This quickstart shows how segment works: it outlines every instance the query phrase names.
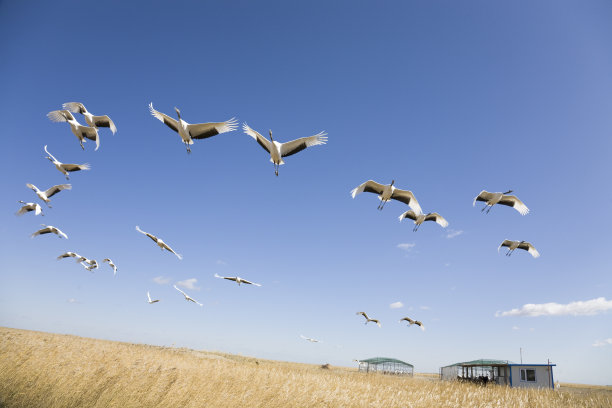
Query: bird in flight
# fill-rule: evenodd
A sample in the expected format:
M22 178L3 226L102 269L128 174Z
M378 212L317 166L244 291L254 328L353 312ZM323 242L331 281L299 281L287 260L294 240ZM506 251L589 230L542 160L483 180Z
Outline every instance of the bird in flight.
M421 224L425 221L434 221L444 228L448 227L448 222L441 216L437 213L419 214L415 213L412 209L401 214L399 217L400 222L405 218L409 218L413 220L415 225L412 231L417 231Z
M37 231L32 234L31 235L32 238L36 236L45 234L52 233L56 234L59 238L63 238L68 239L68 236L59 229L53 226L48 226L44 224L40 224L45 228L43 228Z
M64 190L68 190L72 189L71 184L65 184L55 185L44 191L39 190L37 186L34 185L27 182L26 186L34 191L39 198L46 203L49 208L51 208L50 201L50 197L51 197L59 192Z
M512 254L514 250L518 249L522 249L528 251L534 258L538 258L540 255L539 253L531 243L523 241L504 240L498 248L498 252L503 247L507 247L509 248L506 254L508 257Z
M149 291L148 293L147 291L148 303L151 304L161 301L159 299L153 300L151 299Z
M52 154L48 152L46 144L44 147L45 152L49 155L46 158L50 160L54 164L58 171L62 172L65 176L68 181L69 178L68 173L71 172L83 170L89 170L91 165L87 164L67 164L59 162Z
M425 331L425 328L422 322L414 320L408 317L401 318L399 322L406 321L410 324L408 325L411 326L414 324L418 326L424 331Z
M154 109L151 101L149 107L150 111L153 116L168 126L169 128L178 133L186 147L189 154L191 152L190 145L192 145L194 139L196 140L208 138L219 134L229 132L235 130L237 127L237 122L234 117L224 122L210 123L190 124L184 121L181 117L180 110L174 107L178 117L178 121L165 114Z
M172 286L175 288L175 289L183 294L185 298L185 300L190 301L202 307L203 305L192 298L183 291L180 289L175 285Z
M62 107L67 110L73 113L80 113L84 115L86 122L90 127L94 128L105 127L110 128L111 132L115 134L117 130L115 125L108 115L98 116L94 115L87 111L87 110L83 104L79 102L69 102L63 104Z
M367 317L369 316L364 312L359 312L355 313L358 315L362 315L366 320L364 324L366 324L369 322L373 322L379 326L377 327L381 327L381 323L378 320Z
M162 251L165 249L174 254L181 260L183 259L182 255L177 253L164 242L164 241L157 237L149 233L143 231L138 227L140 226L136 226L136 230L141 233L147 236L155 242L160 247Z
M83 257L76 253L68 251L58 256L57 259L58 260L66 258L71 257L75 258L76 262L80 262L85 260L88 258Z
M35 211L35 215L43 215L41 206L37 203L27 203L21 200L18 202L24 205L18 210L19 211L15 214L19 216L28 212Z
M216 278L225 279L227 280L234 281L240 285L241 283L258 286L262 286L261 284L255 283L239 277L224 277L219 275L215 273L215 275L214 275Z
M300 334L300 336L301 338L313 343L320 343L318 342L322 343L322 341L312 338L306 337Z
M292 141L281 143L273 140L271 129L269 132L270 140L267 139L259 133L251 128L245 123L243 125L243 129L246 134L254 138L262 148L270 154L270 160L274 165L276 177L278 174L278 170L280 165L284 164L283 157L287 157L297 153L309 147L324 144L327 142L327 133L321 132L315 135L301 138Z
M489 213L493 205L498 204L504 205L512 207L518 211L521 215L525 215L530 212L525 204L515 196L507 194L514 192L511 190L502 193L500 192L493 193L482 190L472 203L474 207L477 201L482 201L486 203L484 207L480 210L483 212Z
M80 146L84 150L83 140L89 139L96 142L96 146L95 150L97 151L100 145L100 140L97 127L82 126L68 110L57 110L48 113L47 116L53 122L68 122L74 135L79 139Z
M110 258L106 258L102 260L104 261L102 262L107 262L111 268L112 268L114 272L114 276L116 276L117 272L117 267Z
M417 214L422 214L422 210L412 191L398 189L394 187L394 181L393 179L390 185L382 185L372 180L368 180L355 188L351 192L352 198L363 192L369 192L377 194L381 202L379 204L378 209L382 210L385 204L392 199L405 203Z

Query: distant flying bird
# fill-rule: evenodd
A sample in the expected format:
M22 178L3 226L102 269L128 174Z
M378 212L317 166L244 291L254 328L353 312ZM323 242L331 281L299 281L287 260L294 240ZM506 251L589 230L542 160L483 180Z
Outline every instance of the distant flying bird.
M136 226L136 230L141 233L147 236L155 242L160 247L162 251L165 249L174 254L181 260L183 259L182 255L177 253L171 248L161 239L149 233L143 231L138 227L140 226Z
M80 262L86 259L86 258L76 253L68 251L58 256L57 259L58 260L70 257L75 258L76 262Z
M403 321L407 321L408 322L410 326L414 324L415 324L420 327L424 332L425 330L425 328L422 322L414 320L408 317L401 318L399 322Z
M114 276L116 276L117 272L117 268L115 264L113 263L111 259L107 258L106 258L102 260L104 261L102 262L107 262L111 268L112 268L114 272Z
M67 235L57 228L53 226L48 226L44 224L40 224L45 228L43 228L37 231L32 234L31 235L32 238L36 236L45 234L52 233L56 234L59 238L63 238L68 239Z
M83 170L89 170L91 165L87 164L67 164L59 162L52 154L48 152L46 144L44 147L45 152L50 156L45 157L48 159L54 164L58 171L62 172L65 176L67 180L69 179L68 172L71 172Z
M154 109L152 103L150 103L149 108L152 115L165 124L174 131L178 133L186 147L189 154L191 152L190 145L193 144L193 139L204 139L223 133L229 132L235 130L237 127L237 122L234 117L224 122L210 123L190 124L181 119L179 108L174 107L178 117L178 121Z
M417 200L411 191L398 189L393 186L394 182L393 179L390 185L382 185L372 180L368 180L352 190L351 192L352 198L363 192L367 192L376 193L381 202L378 207L379 210L382 210L386 202L392 199L400 201L406 204L418 214L422 214L422 210Z
M17 202L24 204L23 205L16 214L17 215L22 215L28 212L35 211L35 215L39 215L40 214L44 216L44 214L42 214L42 210L41 206L37 203L27 203L21 200Z
M47 116L53 122L68 122L74 135L78 138L83 151L84 150L83 141L87 138L96 142L96 149L97 151L100 145L100 140L97 128L95 127L84 126L80 124L68 110L57 110L48 113Z
M444 228L448 227L448 222L441 216L437 213L419 214L415 213L413 210L409 210L400 215L399 218L400 222L405 218L409 218L413 220L415 225L412 231L417 231L422 223L425 221L434 221L440 225Z
M538 258L540 255L539 253L531 243L524 241L520 241L504 240L498 248L498 252L503 247L507 247L509 248L506 254L509 257L515 249L522 249L528 251L534 258Z
M362 315L366 320L364 324L366 324L369 322L373 322L377 324L379 328L381 325L379 321L378 320L369 318L367 314L364 312L358 312L355 314L360 315Z
M151 304L161 301L159 299L153 300L151 299L149 291L148 293L147 291L148 303Z
M44 191L39 190L35 185L28 183L27 182L26 186L34 191L39 198L46 203L48 207L52 207L49 204L51 197L59 192L64 190L68 190L72 189L71 184L65 184L55 185Z
M262 285L257 283L251 282L245 279L238 277L224 277L219 275L215 273L214 277L224 279L237 282L239 286L241 283L258 286L262 286Z
M87 110L83 104L79 102L69 102L63 104L62 107L67 110L74 113L80 113L84 115L86 122L89 126L94 128L105 127L110 128L111 132L115 134L117 130L115 125L108 115L98 116L94 115L87 111Z
M300 336L301 338L306 340L310 342L317 343L321 342L322 344L322 341L315 339L307 337L304 336L300 334Z
M278 170L280 165L284 164L283 157L287 157L299 152L309 147L324 144L327 142L327 133L321 132L312 136L300 138L289 142L281 143L273 140L271 129L269 132L270 140L267 139L259 133L251 128L245 123L243 125L243 129L246 134L254 138L261 146L265 150L271 155L270 161L273 162L276 176L278 176Z
M86 258L82 257L85 258L80 263L85 269L91 272L94 270L92 269L98 269L99 266L97 261L95 260L90 260Z
M487 204L482 208L481 212L486 211L488 214L493 205L498 204L509 206L515 208L521 215L525 215L530 212L526 205L515 196L507 195L513 192L512 190L507 191L503 193L499 192L493 193L482 190L472 203L474 207L477 201L482 201Z
M203 305L192 298L183 291L180 289L175 285L173 285L175 289L182 293L184 295L185 299L185 300L193 302L197 304L202 307Z

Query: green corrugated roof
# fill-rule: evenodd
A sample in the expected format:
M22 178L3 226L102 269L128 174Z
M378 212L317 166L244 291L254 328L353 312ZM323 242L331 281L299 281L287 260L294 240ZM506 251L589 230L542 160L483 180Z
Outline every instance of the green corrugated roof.
M508 360L481 359L471 361L463 362L459 362L448 366L446 367L455 366L486 366L501 365L512 364L512 362Z
M413 365L397 359L382 357L375 357L369 359L359 360L360 364L362 362L372 364L393 363L398 363L413 367Z

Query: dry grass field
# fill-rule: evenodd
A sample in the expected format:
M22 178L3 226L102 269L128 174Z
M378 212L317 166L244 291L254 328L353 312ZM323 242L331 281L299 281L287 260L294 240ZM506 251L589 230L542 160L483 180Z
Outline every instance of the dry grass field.
M589 389L582 387L585 392L571 392L544 390L522 390L496 386L483 387L474 385L438 381L432 376L416 376L412 378L360 373L353 369L343 368L323 369L319 366L263 360L227 354L105 341L64 335L0 328L0 407L328 407L566 407L612 407L612 394L609 387Z

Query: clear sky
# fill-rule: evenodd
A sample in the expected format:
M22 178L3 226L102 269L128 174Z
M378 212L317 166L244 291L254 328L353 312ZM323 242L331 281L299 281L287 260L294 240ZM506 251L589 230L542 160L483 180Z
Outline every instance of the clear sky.
M612 142L612 6L609 1L550 1L247 2L158 2L4 1L0 3L0 107L2 158L0 325L125 341L223 351L273 359L351 366L354 360L383 355L411 362L419 372L437 372L442 365L480 358L507 359L535 363L556 362L555 380L612 385L612 278L610 261ZM188 156L179 136L149 114L147 104L174 117L175 105L190 123L223 121L233 117L282 142L327 131L329 142L287 158L277 178L267 153L241 129L196 142ZM45 115L69 101L82 102L93 114L108 114L119 128L116 136L101 128L101 148L95 153L90 141L83 152L67 124L50 122ZM429 222L413 233L410 221L397 221L408 206L394 200L377 212L377 196L365 192L352 200L350 190L369 179L413 191L425 212L439 212L451 223L446 229ZM62 162L91 164L92 169L71 175L72 190L55 195L45 216L15 216L20 200L40 202L26 183L46 188L66 181L45 157L44 144ZM481 191L513 191L532 210L524 217L510 207L495 206L486 216L471 201ZM70 260L54 259L66 250L99 260L110 256L119 268L116 278L106 263L92 274ZM495 250L504 239L530 241L542 255L537 260L519 249L510 258ZM136 231L135 226L157 235L185 257L182 262ZM69 240L50 235L29 238L42 222L62 228ZM247 278L264 286L241 286L214 278L214 274ZM171 285L178 283L205 307L187 303ZM427 331L397 323L404 315L423 321ZM363 324L361 310L380 320L383 328ZM146 291L162 301L149 306ZM323 341L309 344L299 334Z

